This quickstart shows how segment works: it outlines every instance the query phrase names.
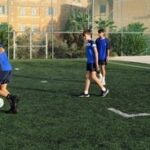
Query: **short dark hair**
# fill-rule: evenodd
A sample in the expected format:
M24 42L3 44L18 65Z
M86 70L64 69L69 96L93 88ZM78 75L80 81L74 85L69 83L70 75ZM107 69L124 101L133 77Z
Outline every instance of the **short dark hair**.
M105 29L100 29L99 28L98 33L104 33L105 31Z
M87 29L83 31L82 35L85 36L85 34L91 35L92 37L92 31L89 29Z
M0 42L0 48L3 48L3 46Z

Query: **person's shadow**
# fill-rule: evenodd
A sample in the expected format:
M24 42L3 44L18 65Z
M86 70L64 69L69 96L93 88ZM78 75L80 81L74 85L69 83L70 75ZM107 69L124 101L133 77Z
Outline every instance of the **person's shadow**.
M0 110L0 113L7 114L6 111L7 110L2 110L4 109Z

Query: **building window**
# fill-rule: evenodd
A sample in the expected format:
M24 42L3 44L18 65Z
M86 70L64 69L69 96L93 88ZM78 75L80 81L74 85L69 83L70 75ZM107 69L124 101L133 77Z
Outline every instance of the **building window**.
M55 15L55 8L51 7L49 7L48 10L48 15Z
M26 30L26 26L22 24L20 26L20 31L23 32Z
M32 16L36 16L37 14L37 9L36 8L32 8L31 12Z
M38 26L36 25L32 25L31 29L33 33L34 32L37 32L38 30Z
M0 15L5 15L7 11L7 7L3 6L0 6Z
M27 15L26 14L26 10L23 6L20 11L20 15L23 16Z
M105 4L101 4L100 7L100 13L106 13L106 5Z

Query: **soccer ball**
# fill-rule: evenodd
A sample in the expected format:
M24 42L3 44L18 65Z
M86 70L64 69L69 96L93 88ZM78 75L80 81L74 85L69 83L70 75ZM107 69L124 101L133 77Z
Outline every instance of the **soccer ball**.
M1 97L0 99L0 107L1 109L4 105L4 101Z

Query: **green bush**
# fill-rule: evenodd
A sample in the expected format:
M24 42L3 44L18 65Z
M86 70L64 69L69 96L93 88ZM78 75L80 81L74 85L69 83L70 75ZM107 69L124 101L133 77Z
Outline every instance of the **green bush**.
M121 55L140 55L144 54L144 53L148 47L146 36L145 34L144 36L144 31L148 28L144 27L144 24L140 23L131 23L133 24L129 24L127 27L123 27L123 28L119 30L119 32L115 34L111 34L109 35L110 37L113 50L114 51L120 56Z

